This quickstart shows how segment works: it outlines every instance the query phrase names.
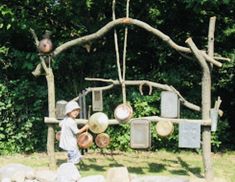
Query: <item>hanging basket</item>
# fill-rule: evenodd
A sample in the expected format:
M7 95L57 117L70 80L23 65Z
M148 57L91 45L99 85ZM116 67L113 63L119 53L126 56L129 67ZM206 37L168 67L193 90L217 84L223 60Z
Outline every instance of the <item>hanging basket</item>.
M124 103L119 105L115 108L114 115L116 119L117 120L121 123L126 123L130 120L133 115L133 111L132 107L128 104L126 103Z

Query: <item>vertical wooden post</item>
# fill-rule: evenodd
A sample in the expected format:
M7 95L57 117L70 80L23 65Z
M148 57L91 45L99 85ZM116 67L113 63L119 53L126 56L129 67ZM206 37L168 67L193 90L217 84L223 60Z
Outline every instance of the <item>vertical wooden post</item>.
M55 118L55 94L54 77L53 72L51 68L47 68L47 73L46 77L48 88L48 103L49 117ZM49 158L49 165L50 169L55 169L56 167L55 148L54 150L55 138L55 132L53 124L48 124L48 128L47 143L47 151Z
M186 41L186 42L197 59L199 63L202 68L203 73L202 74L202 120L206 120L210 118L211 98L211 76L209 67L201 53L198 49L190 37ZM206 181L211 182L213 181L213 171L212 167L211 148L211 126L202 126L202 144L203 154L202 154L205 173L205 177Z
M215 17L211 17L210 20L209 24L208 37L208 54L212 59L214 56L214 37L215 27L216 17L214 16Z

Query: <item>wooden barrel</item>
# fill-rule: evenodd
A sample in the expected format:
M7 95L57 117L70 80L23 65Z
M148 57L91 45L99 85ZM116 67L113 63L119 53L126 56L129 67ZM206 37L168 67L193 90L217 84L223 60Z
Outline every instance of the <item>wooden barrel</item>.
M156 125L156 131L158 135L162 137L166 137L172 134L174 130L174 126L173 126L172 122L168 121L159 121Z

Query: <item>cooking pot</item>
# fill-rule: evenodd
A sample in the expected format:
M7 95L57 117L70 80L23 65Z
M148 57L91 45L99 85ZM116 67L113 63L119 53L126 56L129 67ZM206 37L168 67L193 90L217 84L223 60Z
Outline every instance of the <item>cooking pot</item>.
M167 121L159 121L156 126L156 130L158 135L162 137L166 137L173 133L174 129L174 127L172 123L173 122Z
M98 147L103 148L107 147L108 146L110 142L110 138L108 134L104 133L101 133L97 135L95 139L95 142Z
M97 112L90 116L89 120L88 121L89 129L94 133L100 133L104 132L107 128L109 123L107 115L101 112Z
M39 43L38 48L40 52L45 53L50 53L52 50L53 46L51 40L47 38L42 39Z
M133 110L131 106L128 103L124 103L119 105L115 108L114 113L114 115L116 119L117 120L121 123L125 123L129 121L131 118L133 114Z
M77 140L78 146L81 148L89 148L93 143L93 137L90 133L86 131L87 132L84 132L79 135L78 134Z
M56 132L56 133L55 137L58 142L60 140L61 132L61 131L60 131Z

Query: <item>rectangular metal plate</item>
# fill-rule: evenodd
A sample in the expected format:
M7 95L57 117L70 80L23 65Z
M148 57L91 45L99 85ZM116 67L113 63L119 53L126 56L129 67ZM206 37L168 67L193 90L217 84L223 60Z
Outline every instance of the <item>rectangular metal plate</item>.
M214 109L211 109L210 112L210 117L212 122L211 125L211 131L215 132L217 129L218 115L218 110Z
M131 148L149 148L151 145L151 141L150 126L150 122L147 120L136 119L131 121Z
M56 104L56 118L59 119L63 119L65 116L65 107L67 103L67 101L63 100L59 100L61 101L57 101Z
M92 110L95 111L103 111L103 101L102 90L97 90L99 91L92 91Z
M201 136L200 131L201 133L201 127L200 123L195 123L183 122L179 124L179 147L182 148L200 148L200 144Z
M179 101L177 94L176 94L173 92L168 91L165 91L161 92L161 117L170 118L175 118L179 117L180 104Z

